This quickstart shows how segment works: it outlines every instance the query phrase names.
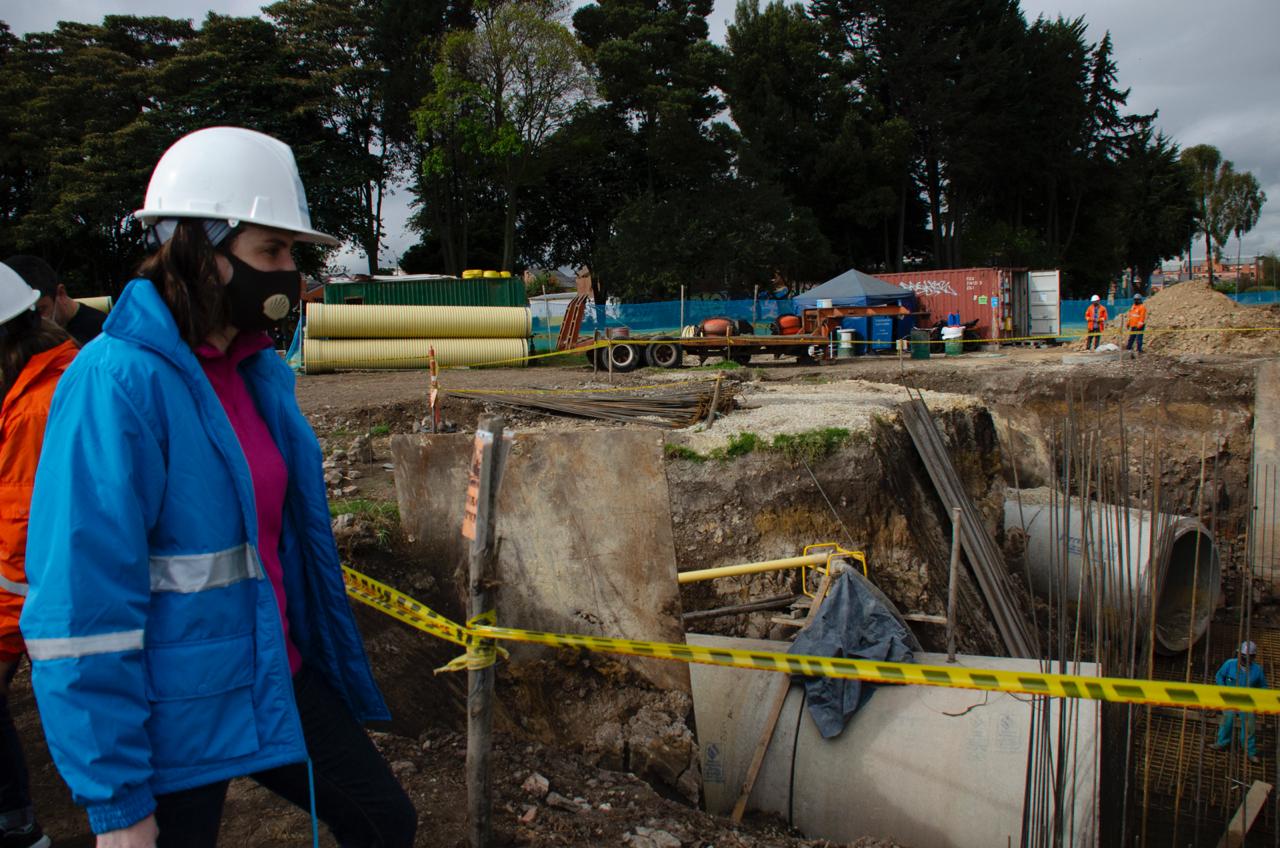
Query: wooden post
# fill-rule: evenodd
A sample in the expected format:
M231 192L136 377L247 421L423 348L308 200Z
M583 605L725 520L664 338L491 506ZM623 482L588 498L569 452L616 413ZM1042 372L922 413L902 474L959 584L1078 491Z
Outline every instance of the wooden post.
M434 434L439 432L441 422L439 408L438 366L434 346L429 346L429 408L430 432Z
M496 499L509 442L504 429L504 419L499 416L483 416L477 428L462 532L471 542L469 552L469 616L474 617L493 608L493 592L497 585L494 572L495 554ZM489 848L492 842L490 753L495 668L491 666L468 670L466 778L468 805L468 835L470 848Z
M955 507L952 511L952 541L949 570L947 613L947 640L948 662L953 664L956 660L956 641L955 626L956 608L958 588L957 583L961 534L961 507Z

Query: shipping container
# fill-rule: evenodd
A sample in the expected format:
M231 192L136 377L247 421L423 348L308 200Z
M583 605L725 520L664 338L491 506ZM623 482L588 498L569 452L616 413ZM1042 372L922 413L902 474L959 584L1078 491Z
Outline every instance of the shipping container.
M519 277L462 279L448 276L409 275L358 280L329 282L324 289L324 304L430 305L469 306L527 306L527 300L523 282Z
M962 325L974 321L973 334L981 338L1021 338L1033 335L1057 335L1060 331L1059 308L1060 275L1058 271L1033 271L1011 268L970 268L883 274L877 275L882 279L915 292L923 326L931 326L954 315Z

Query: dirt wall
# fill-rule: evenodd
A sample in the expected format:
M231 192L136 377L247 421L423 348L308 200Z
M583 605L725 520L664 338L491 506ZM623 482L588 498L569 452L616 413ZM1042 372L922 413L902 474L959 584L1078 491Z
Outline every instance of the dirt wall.
M810 464L812 476L803 463L772 452L760 452L726 461L667 460L678 569L682 571L798 555L807 544L834 541L867 552L870 577L903 612L945 613L950 522L897 415L877 419L869 429L856 432L837 451ZM1002 524L1002 483L1000 451L992 418L980 407L965 407L943 413L938 419L964 484L995 534ZM706 609L799 590L799 577L793 571L688 584L682 594L685 610ZM985 614L975 584L967 573L961 577L961 650L987 654L1003 654L997 634ZM787 632L768 622L772 614L756 613L699 622L699 630L753 638L782 638ZM926 647L941 647L944 634L938 625L916 625L917 635Z

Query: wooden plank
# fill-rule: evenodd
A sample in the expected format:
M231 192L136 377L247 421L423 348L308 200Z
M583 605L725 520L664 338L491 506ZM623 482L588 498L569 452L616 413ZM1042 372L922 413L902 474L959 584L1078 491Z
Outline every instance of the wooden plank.
M741 822L752 790L764 761L766 753L782 711L791 685L791 675L782 674L775 684L773 695L764 729L754 751L743 785L731 814L731 820L735 825ZM815 617L830 588L832 576L829 570L823 577L811 607L801 626L802 631Z
M1226 832L1218 843L1218 848L1236 848L1245 844L1245 837L1262 811L1272 789L1272 785L1261 781L1255 781L1250 787L1241 806L1230 821Z

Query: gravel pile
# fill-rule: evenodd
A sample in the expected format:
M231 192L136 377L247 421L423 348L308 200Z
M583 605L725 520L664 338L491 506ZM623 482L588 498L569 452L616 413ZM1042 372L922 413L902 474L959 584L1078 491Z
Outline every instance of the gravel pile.
M1222 328L1280 327L1280 309L1269 306L1244 306L1211 288L1205 281L1193 280L1169 286L1147 299L1149 334L1145 340L1145 349L1155 352L1169 354L1208 353L1232 353L1255 354L1280 353L1280 331L1223 332ZM1125 314L1110 315L1108 330L1103 335L1103 340L1123 345ZM1085 343L1079 342L1076 347L1083 349Z

